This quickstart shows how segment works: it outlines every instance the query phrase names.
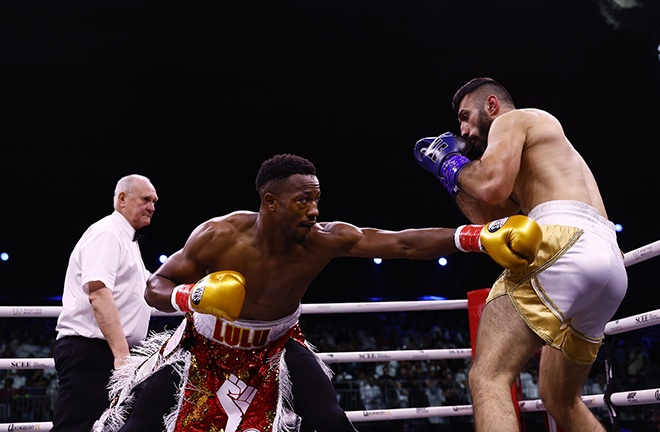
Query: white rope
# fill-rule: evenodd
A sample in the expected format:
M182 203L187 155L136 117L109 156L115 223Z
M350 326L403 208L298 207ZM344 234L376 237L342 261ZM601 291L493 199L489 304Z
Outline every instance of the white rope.
M47 432L52 429L53 423L51 422L22 422L20 423L8 423L0 424L0 432L9 432L32 431L38 431Z
M519 401L519 406L520 412L534 412L547 411L541 399L534 399L530 400ZM589 409L606 406L605 402L605 398L603 394L597 395L585 395L581 396L582 401Z
M607 323L604 331L605 335L612 335L635 330L660 324L660 309L656 309L656 310L620 319Z
M467 309L467 300L435 300L433 301L426 301L355 303L304 304L302 306L302 314L356 313L375 312L411 311ZM606 326L605 334L616 334L625 331L660 324L660 309L609 322ZM0 306L0 318L21 317L57 317L61 311L62 307L54 306L35 307L9 306ZM181 312L167 313L153 310L152 316L182 316Z
M7 318L35 317L48 318L59 316L62 310L62 306L0 306L0 317Z
M54 367L54 358L0 358L0 369L45 369Z
M401 408L355 411L346 411L347 417L353 422L383 421L403 419L424 418L440 416L447 417L473 415L473 405L455 405L453 406L442 406L407 408ZM626 406L652 404L660 404L660 388L613 393L610 400L613 405L620 406ZM46 432L52 428L52 422L38 422L36 423L16 423L0 424L0 432L11 432L40 430ZM540 399L518 401L521 412L530 412L545 411L545 407ZM581 397L583 402L590 409L605 406L605 398L603 394L585 395Z
M471 405L460 405L456 406L441 406L410 408L386 409L376 410L354 411L346 411L347 417L354 422L378 421L418 418L424 418L440 416L446 417L453 416L457 416L472 415L473 411Z
M462 359L471 358L471 348L458 348L456 349L441 349L419 350L382 351L362 352L342 352L320 353L318 354L321 359L327 363L373 362L385 362L393 360L400 361L405 361L445 359Z
M628 406L639 405L656 404L660 404L660 388L652 388L654 389L636 390L612 393L610 400L613 406ZM530 400L520 401L519 404L521 413L522 412L546 411L541 399ZM602 407L606 406L604 393L594 395L585 395L581 396L582 401L590 408Z
M359 411L351 411L345 412L351 421L358 422L381 420L389 420L413 418L421 418L439 416L460 416L473 414L472 405L460 405L456 406L449 406L391 409ZM655 404L660 404L660 388L634 391L619 392L611 394L611 401L613 405L620 406ZM518 401L521 412L533 412L546 410L540 399ZM604 394L580 396L582 400L588 408L606 407Z
M400 361L432 360L441 359L466 359L471 357L471 348L457 348L455 349L406 350L385 351L339 352L318 353L319 357L327 363L364 362L385 362L393 360ZM0 369L41 369L54 367L54 358L4 358L0 360Z
M619 406L630 405L640 405L660 403L660 388L654 388L656 389L635 390L613 393L611 399L612 404Z
M437 310L450 310L467 309L467 299L463 300L443 300L409 301L372 302L356 303L338 303L316 304L302 304L302 313L315 314L342 313L359 313L382 312L414 311Z
M624 263L626 267L640 262L645 261L656 256L660 254L660 240L654 242L628 252L624 254Z
M400 301L378 302L348 303L302 304L302 314L360 313L383 312L412 311L439 310L452 310L467 309L467 300L428 300L424 301ZM58 317L62 310L62 306L0 306L0 317L4 318L39 317L47 318ZM152 316L182 316L183 312L175 312L169 313L152 309Z

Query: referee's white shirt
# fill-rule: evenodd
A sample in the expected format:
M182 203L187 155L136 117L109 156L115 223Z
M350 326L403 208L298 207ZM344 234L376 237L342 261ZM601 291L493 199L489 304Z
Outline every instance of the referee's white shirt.
M120 321L130 347L134 346L146 337L152 309L145 301L144 294L147 280L150 274L143 262L138 243L133 240L135 230L120 212L115 211L90 226L82 236L71 253L65 278L62 302L63 308L56 325L57 339L67 336L78 336L105 339L96 322L87 292L83 290L83 285L92 281L100 281L111 290L119 312Z

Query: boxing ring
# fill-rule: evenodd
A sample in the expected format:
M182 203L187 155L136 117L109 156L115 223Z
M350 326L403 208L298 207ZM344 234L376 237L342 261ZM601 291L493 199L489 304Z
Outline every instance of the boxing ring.
M468 300L427 300L423 301L398 301L355 303L302 304L302 314L344 314L457 310L468 309ZM322 352L317 354L327 363L348 363L373 362L467 359L471 358L472 348L446 349L334 352ZM607 384L606 391L602 394L582 394L582 400L590 409L602 407L607 409L611 423L617 431L618 419L617 408L637 405L660 404L660 388L614 392L608 389L614 378L610 362L605 360ZM469 416L473 414L471 405L449 405L445 406L428 406L405 408L389 408L374 410L346 411L347 416L355 423L439 417ZM609 322L605 329L605 336L611 336L654 326L660 324L660 308ZM56 318L63 307L57 306L0 306L0 318ZM1 358L0 369L39 369L54 368L54 358ZM626 268L630 266L660 255L660 240L624 254ZM50 431L53 422L45 421L30 422L0 423L0 432L35 431ZM545 408L540 399L518 400L519 413L544 412ZM557 427L548 415L549 420L546 426L548 431L556 431ZM169 317L177 315L154 311L153 316L165 316Z

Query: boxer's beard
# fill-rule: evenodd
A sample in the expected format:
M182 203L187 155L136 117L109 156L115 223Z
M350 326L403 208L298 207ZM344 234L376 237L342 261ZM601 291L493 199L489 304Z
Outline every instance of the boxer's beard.
M492 120L489 116L486 110L482 108L479 112L479 121L477 129L478 130L478 134L482 141L483 146L476 146L482 153L486 149L488 142L488 135L492 124Z

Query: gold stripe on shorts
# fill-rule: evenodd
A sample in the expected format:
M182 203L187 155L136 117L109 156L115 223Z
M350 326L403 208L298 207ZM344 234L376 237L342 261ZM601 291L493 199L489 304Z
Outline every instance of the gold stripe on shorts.
M563 312L553 303L551 295L544 289L537 276L562 257L578 240L584 231L578 228L559 225L545 225L541 227L543 234L543 242L534 263L522 271L514 272L508 270L504 271L494 284L486 302L507 294L521 317L531 329L549 345L562 351L570 359L579 364L590 364L594 362L603 338L596 339L577 332L564 317ZM550 289L563 289L559 286Z

